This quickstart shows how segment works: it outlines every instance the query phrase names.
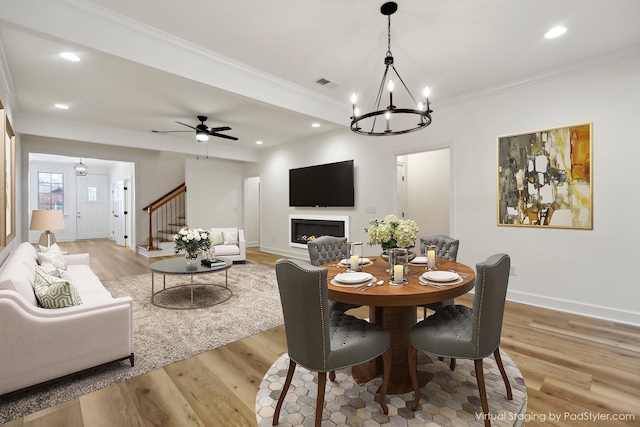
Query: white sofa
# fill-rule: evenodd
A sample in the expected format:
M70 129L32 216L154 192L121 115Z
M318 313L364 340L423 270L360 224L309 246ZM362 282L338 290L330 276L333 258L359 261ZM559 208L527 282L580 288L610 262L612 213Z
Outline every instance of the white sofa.
M8 393L113 361L128 358L133 367L133 300L129 297L113 298L90 268L88 254L65 255L67 272L78 289L82 302L79 306L54 309L42 308L38 306L33 287L38 256L34 247L26 242L17 246L0 268L0 396Z
M238 244L236 245L223 244L214 246L216 256L227 258L235 262L240 262L244 263L246 260L246 243L243 230L236 228L210 228L210 233L223 232L237 232L238 238Z

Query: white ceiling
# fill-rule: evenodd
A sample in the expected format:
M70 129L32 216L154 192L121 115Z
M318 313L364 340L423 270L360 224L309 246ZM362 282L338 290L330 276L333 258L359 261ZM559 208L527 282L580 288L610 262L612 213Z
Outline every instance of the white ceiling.
M289 143L349 126L351 92L357 92L363 107L372 105L384 68L383 61L387 48L387 20L379 11L382 1L363 0L339 1L281 0L275 3L258 0L191 0L179 2L166 0L1 0L0 5L0 61L3 87L9 98L16 133L193 153L196 145L193 133L155 134L151 130L186 130L174 121L197 125L196 115L209 116L208 126L232 126L226 133L241 138L236 142L213 137L208 154L248 161L256 160L256 152L283 143ZM397 69L416 97L425 85L430 86L434 121L438 121L438 108L475 97L640 55L640 0L482 0L433 1L403 0L392 18L392 49ZM547 40L542 35L554 25L565 25L569 31L560 38ZM78 63L68 62L57 55L62 51L73 51L83 59ZM56 102L70 105L65 112L52 107ZM321 77L333 82L325 87L314 83ZM323 125L312 129L313 121Z

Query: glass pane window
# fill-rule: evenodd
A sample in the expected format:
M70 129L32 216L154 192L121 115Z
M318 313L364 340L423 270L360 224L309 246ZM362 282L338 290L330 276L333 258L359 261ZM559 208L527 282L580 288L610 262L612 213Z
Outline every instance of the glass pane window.
M88 201L96 201L98 200L97 195L98 191L97 187L89 187L87 188L88 192Z
M44 172L38 172L38 209L41 210L47 209L56 210L64 210L64 174L60 173Z

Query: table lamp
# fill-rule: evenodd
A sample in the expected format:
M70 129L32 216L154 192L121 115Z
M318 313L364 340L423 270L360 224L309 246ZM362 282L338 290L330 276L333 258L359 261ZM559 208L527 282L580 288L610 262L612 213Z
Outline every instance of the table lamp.
M55 243L56 243L55 235L49 230L57 230L65 228L63 215L61 210L33 210L29 230L44 230L38 242L39 245L48 247Z

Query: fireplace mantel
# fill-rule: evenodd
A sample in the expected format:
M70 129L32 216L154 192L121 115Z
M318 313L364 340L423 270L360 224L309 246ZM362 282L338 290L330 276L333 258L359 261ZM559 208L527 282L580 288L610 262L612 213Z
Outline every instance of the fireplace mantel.
M339 237L349 237L349 216L327 215L315 215L293 214L289 214L289 236L290 246L306 249L307 245L297 240L294 235L295 231L294 227L296 223L304 223L305 226L314 227L312 226L316 223L322 230L324 221L326 226L327 225L331 226L342 225L342 230L343 236L336 236ZM332 233L333 236L340 233Z

